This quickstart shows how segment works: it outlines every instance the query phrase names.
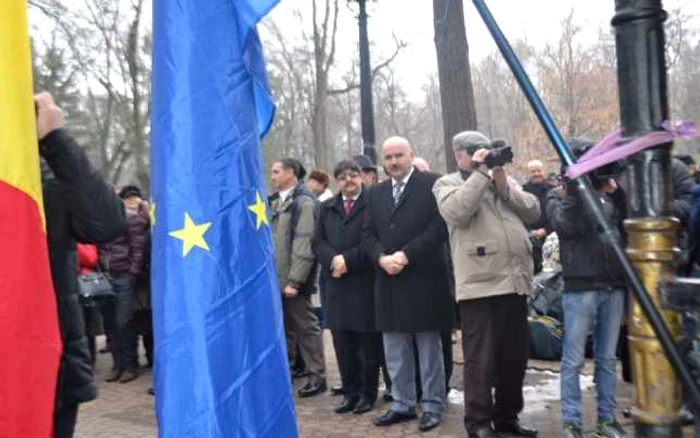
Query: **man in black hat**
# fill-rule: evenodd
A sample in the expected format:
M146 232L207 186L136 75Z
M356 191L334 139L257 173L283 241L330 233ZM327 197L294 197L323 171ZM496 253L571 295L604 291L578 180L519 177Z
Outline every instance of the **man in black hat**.
M352 158L358 165L361 169L362 173L363 184L368 188L373 186L378 183L378 174L376 165L374 165L369 157L365 155L357 155Z

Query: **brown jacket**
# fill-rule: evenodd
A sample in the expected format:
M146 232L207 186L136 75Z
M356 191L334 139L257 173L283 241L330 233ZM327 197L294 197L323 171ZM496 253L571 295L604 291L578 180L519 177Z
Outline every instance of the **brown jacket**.
M532 248L525 225L537 221L540 216L539 200L532 194L524 192L517 182L509 176L508 181L510 189L509 197L506 201L497 192L486 172L474 171L465 180L459 172L444 176L437 181L433 188L439 210L448 225L456 286L456 300L460 301L516 293L522 295L529 294L533 272Z

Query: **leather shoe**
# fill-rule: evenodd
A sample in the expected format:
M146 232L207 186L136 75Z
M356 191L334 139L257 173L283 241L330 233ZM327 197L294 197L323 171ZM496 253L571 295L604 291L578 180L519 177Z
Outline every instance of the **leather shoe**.
M387 390L383 395L383 400L388 403L393 402L394 400L390 390Z
M122 376L123 370L118 368L113 368L105 379L106 382L115 382L119 380L120 380L121 376Z
M339 414L343 414L348 413L354 410L358 402L358 397L345 397L339 405L335 408L335 412Z
M500 438L500 435L496 432L489 426L487 426L475 430L474 432L470 432L469 435L470 438Z
M342 385L336 385L331 387L331 395L335 396L344 395L344 387L343 389Z
M413 414L401 413L392 410L388 410L385 414L377 418L373 422L375 426L380 427L385 427L400 423L406 422L417 418L417 416L414 412Z
M293 379L297 379L309 376L310 372L308 370L304 369L292 369L291 372L291 376Z
M495 423L495 431L500 432L506 433L510 435L522 437L528 437L535 438L538 434L537 429L523 425L519 420L515 419L510 421L505 422Z
M132 381L137 379L139 376L138 371L132 370L126 370L121 376L120 380L119 378L119 383L128 383Z
M421 417L419 428L420 432L426 432L431 430L439 426L441 421L441 417L439 414L430 412L424 412Z
M319 379L321 380L310 381L303 387L298 391L298 395L303 398L315 396L321 394L327 390L327 385L325 379Z
M369 398L365 397L361 397L358 402L353 411L354 414L359 415L366 413L372 410L373 408L373 403Z

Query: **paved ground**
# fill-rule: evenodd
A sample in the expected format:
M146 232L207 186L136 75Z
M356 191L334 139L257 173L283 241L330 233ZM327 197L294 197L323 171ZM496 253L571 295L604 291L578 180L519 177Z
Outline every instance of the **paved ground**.
M76 436L80 438L108 438L157 437L153 398L146 393L151 381L151 371L144 368L142 378L129 384L105 383L104 378L111 364L111 360L108 355L100 355L96 368L96 374L100 387L100 399L81 406ZM419 434L417 421L385 429L378 429L371 424L372 419L387 407L382 403L374 411L363 416L348 415L342 416L333 413L333 407L339 400L328 393L318 397L297 400L297 408L300 436L305 438L378 437L434 437L453 438L466 436L462 424L461 392L453 390L450 395L450 404L439 429L426 434ZM528 372L525 389L526 407L521 417L525 422L538 426L541 438L560 437L560 423L557 363L532 361ZM595 408L590 364L582 380L585 387L584 396L587 435L592 436ZM326 350L330 383L338 382L338 372L328 333L326 333ZM629 405L632 392L631 386L620 382L618 389L618 402L621 409ZM462 389L461 351L456 347L455 356L455 373L451 386ZM628 430L632 432L632 426L625 420ZM687 430L685 436L693 436ZM299 386L304 382L297 382L295 386Z

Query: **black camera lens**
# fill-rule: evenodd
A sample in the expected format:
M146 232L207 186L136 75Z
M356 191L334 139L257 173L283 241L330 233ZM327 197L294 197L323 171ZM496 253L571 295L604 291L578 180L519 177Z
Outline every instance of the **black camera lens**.
M503 166L507 163L513 162L514 155L510 146L505 146L503 147L498 147L490 149L485 161L486 166L490 169L494 167L498 167Z

